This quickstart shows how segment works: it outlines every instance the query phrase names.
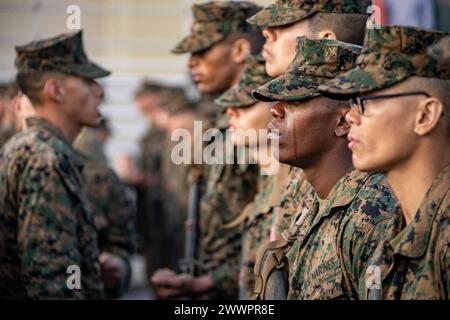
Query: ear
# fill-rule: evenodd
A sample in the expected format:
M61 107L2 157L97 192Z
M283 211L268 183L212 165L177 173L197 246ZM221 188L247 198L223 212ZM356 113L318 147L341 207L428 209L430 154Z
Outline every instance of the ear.
M48 100L60 104L64 101L65 93L65 91L61 84L57 79L53 78L50 78L45 81L43 88L43 94L44 100Z
M349 133L351 126L346 120L346 116L347 114L350 110L350 108L345 108L347 109L342 109L338 110L338 116L335 131L334 131L336 136L339 137L345 137Z
M231 116L237 116L238 114L237 108L232 106L228 106L226 109L226 113Z
M232 59L234 63L239 64L244 63L246 57L250 54L251 50L251 45L249 41L244 38L240 38L235 41L234 41L231 54Z
M429 134L437 125L443 113L443 106L442 102L438 99L434 97L430 97L425 100L419 104L418 108L418 112L415 120L414 131L417 135L422 136Z
M336 34L332 30L328 29L326 29L321 31L317 34L317 38L320 39L324 39L337 40Z

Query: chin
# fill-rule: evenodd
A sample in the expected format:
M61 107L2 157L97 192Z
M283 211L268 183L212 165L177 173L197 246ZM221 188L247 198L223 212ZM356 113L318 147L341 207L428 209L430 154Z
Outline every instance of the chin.
M379 172L383 171L379 169L379 167L374 164L373 161L364 161L360 159L355 159L353 156L353 165L356 170L363 172Z
M273 155L278 162L290 165L294 165L293 164L292 162L295 160L287 154L285 153L287 152L279 148L278 152L275 151ZM277 156L278 154L278 158Z
M273 78L277 77L283 73L279 74L276 70L276 68L271 67L267 66L267 63L266 66L266 71L269 76Z
M198 91L203 94L211 94L216 93L216 90L215 90L206 84L204 83L198 83L197 86Z

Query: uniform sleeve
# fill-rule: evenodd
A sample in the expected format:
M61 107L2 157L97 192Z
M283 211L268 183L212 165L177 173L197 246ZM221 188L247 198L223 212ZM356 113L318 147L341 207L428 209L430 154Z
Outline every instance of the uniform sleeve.
M129 258L133 251L135 246L134 243L135 236L134 221L134 204L124 184L119 179L114 172L110 169L110 187L108 197L109 209L106 213L108 221L108 231L106 236L108 243L105 247L105 251L113 253L121 257L124 261L127 267L126 273L120 289L125 290L128 286L131 275L131 268ZM104 248L100 248L101 252Z
M213 262L213 268L210 268L215 288L222 297L237 297L242 239L241 231L236 228L229 230L224 230L223 225L229 223L235 219L246 205L251 202L255 194L257 174L254 167L249 167L243 170L235 166L227 165L221 178L212 185L211 190L215 190L209 199L207 198L206 209L202 203L201 219L210 222L206 225L203 225L203 229L208 228L207 236L202 239L203 245L207 252Z
M83 290L69 289L67 284L70 274L67 273L69 266L73 265L81 267L81 259L77 241L76 216L72 209L77 205L76 199L66 188L63 179L49 160L44 161L35 159L24 171L19 182L18 235L18 247L20 252L23 284L29 297L34 298L62 299L67 298L84 298Z
M107 206L105 212L106 218L108 221L108 231L106 236L109 243L104 247L108 251L127 258L131 254L134 247L134 238L135 234L134 225L134 204L124 184L119 179L113 171L109 169L108 180Z
M350 223L345 226L342 247L342 257L344 272L351 285L347 285L351 291L351 295L358 299L366 299L365 292L366 271L370 265L375 253L377 249L382 243L382 239L384 239L387 227L390 219L386 218L380 218L375 221L362 221Z

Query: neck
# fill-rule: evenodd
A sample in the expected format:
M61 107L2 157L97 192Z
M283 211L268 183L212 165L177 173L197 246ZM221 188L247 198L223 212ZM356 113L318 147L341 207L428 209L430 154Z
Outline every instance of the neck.
M234 75L230 88L239 84L243 68L244 65L242 64L241 63L237 69L237 71Z
M418 149L413 156L392 168L387 173L387 179L400 203L406 223L409 224L413 219L431 185L436 177L450 162L450 153L447 148L437 147L430 151L431 147L423 150Z
M341 143L337 143L334 148L313 161L312 165L304 168L305 177L311 184L319 198L323 199L327 198L332 189L341 178L349 171L353 169L351 155L351 151L346 147L345 142Z
M82 127L79 125L74 123L72 119L69 119L66 115L61 112L55 112L49 108L45 107L36 107L35 112L36 116L43 118L47 120L60 130L65 138L71 143L73 142L80 131Z

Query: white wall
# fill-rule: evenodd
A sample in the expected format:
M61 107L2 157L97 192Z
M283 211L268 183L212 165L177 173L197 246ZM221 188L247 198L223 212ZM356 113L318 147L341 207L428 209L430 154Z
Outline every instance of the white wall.
M177 0L15 0L0 0L0 82L14 78L14 45L23 44L35 39L52 36L69 31L66 26L68 16L66 12L68 5L78 5L81 10L81 26L84 31L85 48L90 58L113 71L113 75L101 81L105 87L107 98L102 110L110 118L114 131L114 136L107 148L108 154L113 163L121 153L137 151L137 138L145 130L146 122L136 109L132 97L141 79L145 77L161 80L169 84L189 84L185 66L187 55L174 55L169 52L174 44L189 32L189 27L192 20L190 10L191 4L206 1ZM269 0L254 1L261 4L271 3Z

